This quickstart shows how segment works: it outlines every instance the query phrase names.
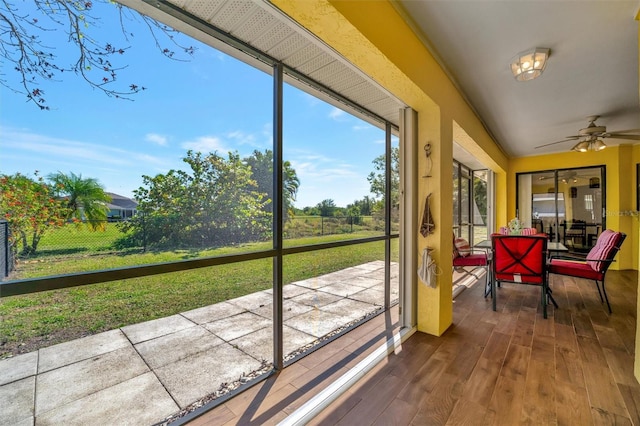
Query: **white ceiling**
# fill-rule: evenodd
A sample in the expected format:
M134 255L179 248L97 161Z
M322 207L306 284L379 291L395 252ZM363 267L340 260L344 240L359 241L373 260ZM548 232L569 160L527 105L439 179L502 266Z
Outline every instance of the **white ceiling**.
M577 1L543 0L496 1L476 0L423 1L399 0L400 9L414 21L415 29L432 49L496 140L510 156L525 156L569 150L576 142L567 142L539 149L535 146L565 139L587 125L586 116L601 115L596 124L606 126L608 132L640 128L640 108L638 84L638 22L634 18L640 4L638 0ZM510 72L509 65L511 58L520 52L535 47L551 48L551 52L546 71L537 79L526 82L517 82ZM633 140L604 139L607 145L638 142Z

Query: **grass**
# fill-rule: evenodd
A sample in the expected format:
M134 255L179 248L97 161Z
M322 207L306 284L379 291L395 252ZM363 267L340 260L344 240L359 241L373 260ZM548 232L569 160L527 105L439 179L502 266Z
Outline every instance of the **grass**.
M171 315L270 288L272 284L272 260L268 258L238 263L165 274L11 297L0 298L0 357L30 351L56 343L107 330ZM177 260L192 257L209 256L269 249L271 243L257 243L197 252L180 251L132 254L126 256L100 255L94 254L55 262L42 258L26 264L22 270L23 278L63 273L101 269L129 265L136 265ZM313 277L370 261L384 259L384 242L374 242L292 255L284 257L283 272L285 284ZM360 234L336 235L292 240L288 243L299 245L340 240L372 235L368 232ZM398 240L394 238L392 254L396 262Z

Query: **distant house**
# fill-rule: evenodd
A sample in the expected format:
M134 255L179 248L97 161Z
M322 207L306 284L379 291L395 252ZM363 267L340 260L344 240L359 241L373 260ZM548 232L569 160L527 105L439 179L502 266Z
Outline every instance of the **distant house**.
M107 204L109 211L107 215L108 220L116 220L127 219L132 217L136 214L137 210L137 204L138 204L135 200L113 193L107 192L106 194L111 197L111 202Z

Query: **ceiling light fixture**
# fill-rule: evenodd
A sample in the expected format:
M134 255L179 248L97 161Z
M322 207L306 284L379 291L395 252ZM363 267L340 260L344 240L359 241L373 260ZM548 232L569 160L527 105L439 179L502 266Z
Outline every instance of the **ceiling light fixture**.
M513 58L510 65L511 70L517 81L528 81L536 78L540 76L544 70L551 50L547 48L535 48L520 53Z
M600 151L606 148L606 146L602 140L595 138L593 139L584 140L576 144L571 150L579 152L596 151Z

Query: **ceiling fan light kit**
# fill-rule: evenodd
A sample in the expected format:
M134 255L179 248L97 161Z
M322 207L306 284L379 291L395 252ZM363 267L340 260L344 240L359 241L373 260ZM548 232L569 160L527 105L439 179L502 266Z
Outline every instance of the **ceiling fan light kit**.
M510 67L513 74L517 81L527 81L532 80L540 76L545 69L550 50L547 48L536 48L538 47L522 52L515 56L511 61Z
M568 136L563 140L537 146L536 149L570 141L580 141L570 149L577 152L600 151L606 148L606 144L601 140L607 138L633 140L640 140L639 129L635 129L607 132L606 126L599 126L594 122L601 116L596 115L587 117L588 126L579 130L577 135Z
M575 145L571 150L579 152L596 151L600 151L606 148L606 144L602 140L598 139L593 140L584 140Z

